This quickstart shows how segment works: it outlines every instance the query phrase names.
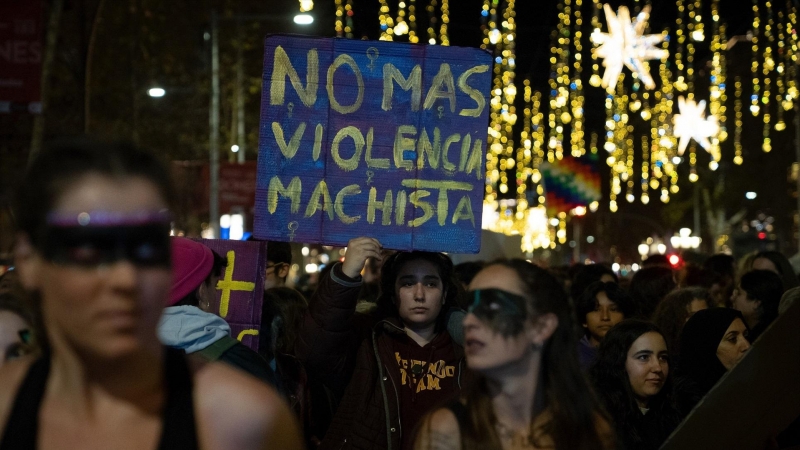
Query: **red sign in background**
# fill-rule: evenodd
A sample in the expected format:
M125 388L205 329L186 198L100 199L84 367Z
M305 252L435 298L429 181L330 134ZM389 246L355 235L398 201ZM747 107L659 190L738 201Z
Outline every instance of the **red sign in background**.
M42 44L43 36L42 3L38 0L0 0L0 114L19 110L40 113L41 109L40 88L43 48Z
M227 260L228 264L217 286L217 295L211 311L217 314L228 322L231 328L231 336L239 340L253 350L258 350L259 336L263 298L263 289L265 277L267 242L220 240L210 240L202 239L198 241L207 246Z
M248 161L242 164L230 163L220 165L219 180L219 209L221 213L227 213L234 212L234 208L242 208L243 212L250 213L254 207L257 178L257 161Z

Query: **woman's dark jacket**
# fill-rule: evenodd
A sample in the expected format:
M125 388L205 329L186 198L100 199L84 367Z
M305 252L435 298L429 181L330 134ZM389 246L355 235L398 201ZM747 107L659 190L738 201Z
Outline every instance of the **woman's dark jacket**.
M332 422L321 445L320 449L377 449L400 450L402 436L410 437L413 430L405 429L400 421L399 399L400 369L392 351L392 334L406 335L402 325L397 319L377 320L355 312L361 281L347 277L341 270L341 264L336 264L330 274L321 280L311 300L296 352L308 371L309 378L323 383L340 401ZM454 349L460 362L456 371L456 381L460 389L464 384L465 368L463 347L453 340Z

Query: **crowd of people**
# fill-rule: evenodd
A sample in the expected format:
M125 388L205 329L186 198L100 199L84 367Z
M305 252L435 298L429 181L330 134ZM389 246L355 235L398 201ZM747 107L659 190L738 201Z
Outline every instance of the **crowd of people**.
M351 239L343 260L325 268L315 289L307 295L284 285L292 263L289 243L269 242L257 352L230 336L230 326L211 309L226 260L198 241L169 236L172 193L167 172L152 155L131 146L78 141L49 148L32 164L14 204L17 230L14 269L0 278L0 449L44 448L385 449L657 449L799 294L800 283L788 259L778 252L761 252L738 261L719 253L677 272L659 255L649 257L629 281L602 264L576 265L566 270L551 270L519 258L454 265L447 255L434 252L385 250L377 236ZM767 439L763 448L788 448L800 444L800 423L796 420L788 429Z

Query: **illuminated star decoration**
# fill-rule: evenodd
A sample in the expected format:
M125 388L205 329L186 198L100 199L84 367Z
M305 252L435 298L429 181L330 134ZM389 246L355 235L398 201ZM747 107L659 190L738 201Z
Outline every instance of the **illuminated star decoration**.
M604 59L603 65L606 69L603 74L602 85L611 94L624 65L642 81L647 89L653 89L655 84L644 61L654 59L661 59L667 57L669 51L654 46L664 41L664 36L660 34L650 35L643 35L649 15L650 5L644 6L634 22L631 21L630 13L627 7L620 6L616 15L608 4L604 4L605 17L608 25L609 33L601 33L598 28L591 34L591 39L594 44L600 46L595 49L595 55Z
M687 100L681 95L678 99L678 105L680 113L674 116L674 135L679 138L678 155L683 155L684 151L692 138L703 147L706 151L711 151L712 144L708 139L715 136L719 133L720 129L717 117L713 115L705 119L705 109L706 103L703 99L698 103L691 99Z

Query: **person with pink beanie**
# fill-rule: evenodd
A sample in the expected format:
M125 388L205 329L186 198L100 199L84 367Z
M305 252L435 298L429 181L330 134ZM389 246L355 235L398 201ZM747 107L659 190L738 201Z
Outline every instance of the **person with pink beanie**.
M225 259L215 253L205 245L183 237L171 237L173 280L168 307L164 309L157 331L159 338L164 345L183 350L188 354L206 361L222 361L240 369L274 386L274 373L265 359L257 353L230 336L230 327L225 320L209 311L211 302L216 294L216 285L226 264Z

